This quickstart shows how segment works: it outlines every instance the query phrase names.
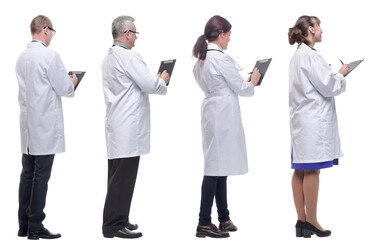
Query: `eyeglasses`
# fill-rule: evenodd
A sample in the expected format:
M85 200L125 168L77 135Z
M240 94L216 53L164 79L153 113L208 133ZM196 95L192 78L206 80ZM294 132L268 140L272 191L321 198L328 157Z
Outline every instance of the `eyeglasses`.
M52 31L54 37L55 33L56 35L56 30L55 30L52 28L48 26L47 26L48 29ZM45 29L46 27L42 28Z
M137 36L135 37L138 38L139 34L140 33L132 30L127 30L123 33L129 32L128 31L133 33Z

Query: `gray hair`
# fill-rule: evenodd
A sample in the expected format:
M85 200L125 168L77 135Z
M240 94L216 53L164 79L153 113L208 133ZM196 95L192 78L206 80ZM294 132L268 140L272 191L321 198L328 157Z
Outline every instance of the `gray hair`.
M132 30L131 28L133 27L135 19L133 17L127 16L122 15L113 20L112 25L112 34L114 39L115 39L122 36L126 30Z

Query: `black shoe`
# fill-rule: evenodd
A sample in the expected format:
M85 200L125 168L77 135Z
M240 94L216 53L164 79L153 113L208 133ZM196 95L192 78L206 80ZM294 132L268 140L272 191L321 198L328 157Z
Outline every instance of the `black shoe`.
M28 229L20 228L18 231L18 232L17 236L22 237L26 237L28 234Z
M296 237L303 237L302 230L303 232L303 227L305 223L306 222L304 222L300 220L298 220L295 226L296 232Z
M316 234L319 237L327 237L331 235L331 231L329 230L322 231L317 228L308 222L305 222L303 226L303 229L302 233L304 238L310 238L312 234Z
M221 222L219 225L219 229L222 231L229 231L233 232L238 230L236 226L235 226L231 220L230 220L226 222Z
M115 232L111 233L106 233L108 234L103 233L103 236L106 238L111 238L115 237L124 238L137 238L142 237L142 233L140 232L133 232L128 229L125 227Z
M216 238L226 238L230 236L228 232L223 232L217 228L214 224L211 224L205 227L198 226L196 231L196 237L203 238L207 237Z
M57 233L58 234L52 233L48 230L49 229L44 228L38 231L33 231L35 232L29 231L28 234L28 239L37 239L41 238L46 239L51 239L60 238L61 236L61 234Z
M133 230L137 230L138 229L138 225L136 224L132 224L129 222L127 222L125 226L127 229L133 231Z

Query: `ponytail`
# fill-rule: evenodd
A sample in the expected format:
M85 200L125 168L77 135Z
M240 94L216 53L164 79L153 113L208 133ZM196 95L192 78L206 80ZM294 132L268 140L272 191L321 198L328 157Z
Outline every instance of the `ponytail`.
M200 60L205 60L207 55L207 51L208 45L207 41L210 42L217 40L218 37L220 33L224 32L225 33L230 31L232 27L232 25L224 18L220 16L216 15L209 19L206 25L204 30L204 34L200 36L197 40L196 44L194 45L192 53L194 57L199 59Z
M205 60L207 53L207 48L208 44L207 44L205 35L200 35L196 43L193 48L193 57L197 58L201 60Z

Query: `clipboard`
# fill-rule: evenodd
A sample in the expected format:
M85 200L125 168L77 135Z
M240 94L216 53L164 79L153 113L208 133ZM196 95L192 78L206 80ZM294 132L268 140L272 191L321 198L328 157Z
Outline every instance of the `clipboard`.
M258 68L260 73L261 73L261 76L257 84L258 87L261 83L270 64L272 60L272 58L268 58L266 59L258 60L255 65L252 72L248 73L251 74L249 79L251 79L251 76L253 72L256 67Z
M74 91L75 91L82 79L86 72L84 71L71 71L67 74L70 75L76 74L76 75L78 79L77 85L74 87Z
M361 63L365 60L363 59L361 60L354 61L348 64L349 68L349 69L348 73L344 76L346 76L353 70Z
M175 65L176 59L171 59L169 60L161 61L160 68L159 66L158 74L163 72L165 69L167 72L170 76L170 78L171 78L173 70Z

